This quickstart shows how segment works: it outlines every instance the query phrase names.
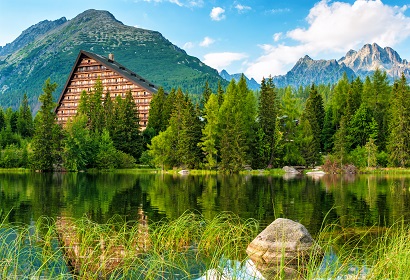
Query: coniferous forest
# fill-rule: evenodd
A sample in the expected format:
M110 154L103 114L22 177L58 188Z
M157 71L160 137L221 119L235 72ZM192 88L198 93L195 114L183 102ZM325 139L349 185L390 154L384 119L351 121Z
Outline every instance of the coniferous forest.
M363 81L359 77L351 81L346 75L333 85L313 85L303 88L276 88L271 78L262 79L260 91L250 91L243 76L238 82L232 80L226 88L205 83L201 97L186 94L179 88L166 93L161 87L151 102L148 125L144 131L140 131L137 107L130 92L126 92L126 97L112 100L103 91L101 81L97 81L91 94L83 93L80 100L77 116L63 128L57 124L54 111L55 105L51 97L58 85L48 80L44 83L43 93L40 97L41 107L33 120L26 94L22 100L19 110L0 110L0 140L1 150L0 167L7 168L21 167L44 171L59 170L75 171L95 169L133 168L136 163L167 169L175 168L206 169L230 173L248 169L280 168L286 165L311 167L322 165L326 171L339 173L352 168L379 167L409 167L410 162L410 89L404 75L392 84L384 72L377 70ZM215 93L210 88L217 88Z

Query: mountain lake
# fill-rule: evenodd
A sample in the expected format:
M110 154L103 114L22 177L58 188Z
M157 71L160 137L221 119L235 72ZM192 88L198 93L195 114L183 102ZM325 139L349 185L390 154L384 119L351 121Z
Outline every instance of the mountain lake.
M211 219L223 212L232 213L244 219L252 218L258 220L262 229L279 217L291 219L302 223L314 237L327 225L336 225L353 232L373 228L385 228L402 221L408 223L410 216L410 176L400 175L326 175L316 178L304 175L296 176L240 175L193 175L163 174L148 172L113 172L96 174L82 173L0 173L0 213L3 226L9 224L32 225L42 217L50 217L54 219L65 217L78 219L85 216L98 223L104 223L117 215L129 221L138 220L141 209L148 219L148 223L158 221L164 218L176 219L187 211L199 213L206 219Z

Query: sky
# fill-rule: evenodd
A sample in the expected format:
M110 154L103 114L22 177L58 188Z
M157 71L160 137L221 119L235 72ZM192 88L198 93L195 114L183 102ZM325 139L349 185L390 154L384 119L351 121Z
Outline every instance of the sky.
M197 57L208 65L220 71L226 69L230 74L243 73L259 82L264 77L286 74L301 57L308 55L314 59L340 59L351 49L358 50L366 43L376 43L383 47L391 47L397 51L402 58L410 60L410 0L342 0L338 1L320 0L236 0L230 1L218 0L71 0L0 0L0 46L10 43L29 27L43 20L54 20L65 17L69 20L87 9L107 10L126 25L158 31L171 42L184 50L190 55Z

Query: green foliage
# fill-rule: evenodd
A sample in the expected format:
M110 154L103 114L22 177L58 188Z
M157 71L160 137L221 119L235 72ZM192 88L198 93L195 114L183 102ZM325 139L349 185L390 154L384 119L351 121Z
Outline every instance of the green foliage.
M227 89L224 97L224 101L220 108L219 122L221 133L221 145L220 154L221 156L220 169L226 172L237 172L250 163L249 154L249 148L254 140L252 133L252 129L254 128L256 115L256 100L252 92L247 87L243 76L237 85L233 79Z
M65 131L66 135L65 135L63 151L64 167L70 171L74 171L85 170L89 165L92 159L92 155L98 152L94 149L93 140L91 137L90 132L87 128L87 123L88 119L86 115L78 114L73 121L69 121L66 126Z
M34 125L35 129L32 144L33 153L31 161L34 169L44 171L50 171L54 169L55 165L59 163L59 158L61 135L61 131L55 120L54 106L52 94L57 87L57 84L53 83L52 84L48 78L43 87L43 93L39 98L41 105L40 109L35 119Z
M157 93L153 95L153 96L150 103L150 109L149 113L147 129L154 129L154 130L157 135L160 131L164 131L166 129L169 117L169 115L167 111L166 113L165 106L166 102L165 104L167 98L164 91L162 87L160 87Z
M354 149L359 146L363 146L371 139L377 139L378 133L378 126L370 111L365 103L363 103L356 112L352 118L349 125L348 134L349 132L348 140L350 145L352 149Z
M109 132L105 129L103 129L100 139L99 144L98 152L96 156L96 167L103 170L111 170L117 167L117 161L116 157L117 155L117 151L111 138L110 137Z
M219 140L220 134L218 130L219 126L218 119L219 106L218 102L218 98L215 94L211 94L204 108L206 124L202 130L202 136L201 140L198 144L201 148L205 156L205 166L210 169L213 169L217 167L218 155Z
M278 107L277 93L271 76L267 80L263 79L261 85L259 101L258 120L258 124L261 129L261 134L259 145L260 156L258 161L260 161L265 167L272 168L274 161L275 155L277 154L276 147L278 142L276 132L277 125Z
M158 167L160 167L164 170L167 167L171 166L173 163L174 151L172 148L173 127L169 126L165 131L161 131L158 135L152 138L151 144L148 144L149 151L149 155L152 159L153 164Z
M394 166L405 167L410 166L410 145L409 141L410 135L410 89L405 78L404 73L400 80L395 83L393 87L393 94L391 110L390 131L390 135L387 147L390 157L390 164Z
M139 159L141 155L142 151L142 137L140 131L139 119L139 115L138 110L132 95L131 91L127 91L124 101L118 98L115 105L115 119L113 122L113 127L110 135L113 141L116 148L117 149L132 156L137 159Z
M32 137L34 130L33 120L29 103L28 99L27 94L24 94L23 99L20 106L17 121L17 130L20 135L24 138L27 138Z

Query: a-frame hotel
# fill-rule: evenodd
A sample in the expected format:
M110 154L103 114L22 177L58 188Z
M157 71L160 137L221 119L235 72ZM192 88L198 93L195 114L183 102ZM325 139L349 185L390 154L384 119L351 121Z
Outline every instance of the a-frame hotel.
M158 88L153 84L125 67L114 60L114 57L111 53L108 58L92 53L84 51L80 51L58 101L55 111L57 115L57 120L59 124L65 125L68 120L76 115L78 105L82 91L92 93L96 81L99 77L103 86L104 92L103 97L108 91L112 99L120 96L124 98L127 91L131 90L134 99L138 107L141 130L145 129L148 121L148 115L152 96L156 93Z

